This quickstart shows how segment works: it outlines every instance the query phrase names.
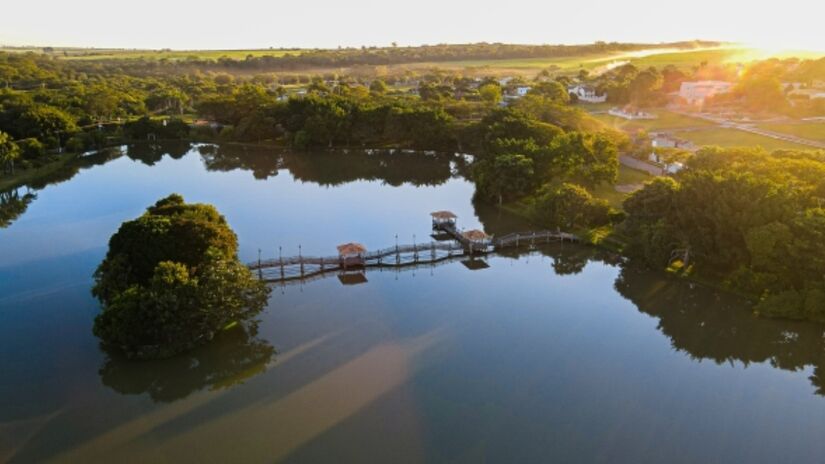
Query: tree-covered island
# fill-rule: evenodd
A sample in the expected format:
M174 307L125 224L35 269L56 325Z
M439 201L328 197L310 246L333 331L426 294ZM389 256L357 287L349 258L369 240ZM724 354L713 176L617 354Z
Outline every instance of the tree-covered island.
M101 302L102 310L95 320L94 332L106 346L121 350L129 357L140 359L169 357L209 341L221 330L234 323L251 321L265 306L270 288L253 276L237 257L237 238L222 215L211 205L186 203L180 195L173 194L159 201L138 218L124 222L110 240L108 253L96 272L93 293Z

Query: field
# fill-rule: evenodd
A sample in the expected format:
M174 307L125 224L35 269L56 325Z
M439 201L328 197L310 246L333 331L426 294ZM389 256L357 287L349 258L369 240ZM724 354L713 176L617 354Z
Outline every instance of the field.
M618 65L629 62L639 67L674 65L680 67L692 67L704 62L708 63L738 61L748 61L762 57L755 51L743 48L729 47L720 48L679 50L673 49L652 49L623 53L584 54L576 56L491 60L464 60L402 63L387 66L391 68L437 68L457 70L472 69L495 75L505 74L531 76L543 69L554 68L572 73L582 69L597 73ZM242 60L248 56L282 56L289 53L298 54L307 50L295 49L206 50L153 50L70 48L56 48L45 53L68 60L155 60L218 59L223 57ZM44 53L42 48L24 48L5 48L1 51Z
M690 141L697 145L716 145L724 147L753 146L761 146L769 151L781 149L811 149L809 147L746 132L734 129L724 128L714 128L712 129L684 132L678 133L679 137Z
M813 140L825 142L825 123L802 123L798 124L766 124L758 126L763 129L795 136L798 137Z
M659 118L654 120L633 120L633 121L603 113L591 115L595 118L616 129L630 132L634 132L639 129L643 129L647 131L668 130L681 128L704 127L708 127L714 124L705 120L682 115L663 110L651 110L650 112L659 116Z
M606 200L612 206L620 209L623 201L629 195L616 190L614 185L603 184L591 190L591 194L596 197ZM641 184L653 178L652 176L645 172L632 169L620 164L618 180L615 185L636 185Z
M627 53L613 53L593 54L565 57L492 60L462 60L439 62L420 62L394 65L389 67L437 68L454 70L473 69L496 75L520 75L532 77L541 70L556 67L562 72L575 73L582 69L595 73L603 72L611 67L626 63L631 63L638 67L674 65L678 67L692 67L704 62L710 63L731 61L749 56L749 50L741 48L719 48L714 49L680 50L651 49Z

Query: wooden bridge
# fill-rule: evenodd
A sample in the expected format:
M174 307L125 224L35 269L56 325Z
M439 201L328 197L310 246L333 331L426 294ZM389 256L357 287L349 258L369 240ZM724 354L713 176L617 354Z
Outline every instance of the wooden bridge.
M253 262L248 264L249 269L257 273L260 279L269 282L283 282L312 279L333 272L343 273L371 268L399 268L432 265L450 260L494 253L498 250L515 247L531 247L544 243L569 241L576 242L580 239L575 235L558 231L540 231L508 234L498 238L492 237L479 230L461 231L456 227L455 216L448 212L433 213L433 237L441 239L423 244L401 245L372 251L368 251L361 245L352 243L339 246L339 254L335 256L303 256L281 257Z

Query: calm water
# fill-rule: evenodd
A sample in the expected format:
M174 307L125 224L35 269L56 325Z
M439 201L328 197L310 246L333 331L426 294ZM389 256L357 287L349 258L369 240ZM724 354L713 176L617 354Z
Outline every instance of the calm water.
M98 307L89 294L92 273L118 225L171 191L218 206L238 234L243 260L282 253L332 254L336 244L355 240L373 248L428 239L430 210L448 209L458 213L460 225L501 233L527 226L472 205L473 186L460 175L466 168L459 157L413 154L318 153L280 156L269 150L180 146L130 148L125 155L96 155L36 186L2 194L0 241L0 462L186 462L822 462L825 458L825 377L825 333L820 326L757 319L735 298L617 265L614 257L587 248L554 245L527 254L486 258L487 269L472 270L459 261L402 272L368 272L366 284L345 286L334 276L302 285L277 287L257 329L236 329L189 355L158 362L131 363L100 350L90 328Z

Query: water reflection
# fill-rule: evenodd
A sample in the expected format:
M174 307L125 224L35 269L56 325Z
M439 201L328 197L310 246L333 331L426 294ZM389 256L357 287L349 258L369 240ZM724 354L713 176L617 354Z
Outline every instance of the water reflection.
M181 159L191 150L192 144L185 141L168 141L160 143L146 143L130 145L126 147L126 156L133 160L138 161L148 166L152 166L159 162L167 155L173 159Z
M36 198L36 194L27 189L21 194L21 189L12 189L4 192L0 192L0 228L8 228L14 221L25 213L30 203Z
M238 326L223 333L211 343L183 355L168 359L142 362L130 361L115 353L108 353L108 357L99 372L103 384L121 394L134 395L147 394L155 402L170 402L185 398L191 394L204 389L217 390L230 387L243 382L265 371L267 366L273 361L275 350L267 341L258 337L257 327L253 326L246 327Z
M25 213L27 207L36 197L36 192L49 186L70 180L82 170L101 165L124 156L148 166L154 166L166 156L178 160L195 150L199 154L207 170L225 172L237 170L250 171L255 179L264 180L277 175L279 170L286 169L298 180L325 186L335 186L358 181L380 181L393 186L408 184L416 186L439 186L452 178L465 175L468 169L467 158L453 154L420 152L401 150L338 150L311 152L289 152L277 148L236 144L217 145L211 144L193 144L183 141L155 142L109 148L81 156L25 185L28 194L21 197L15 189L0 193L0 228L7 227Z
M0 228L7 228L27 211L28 207L37 197L37 192L51 185L68 181L81 171L107 162L122 156L123 152L121 148L111 148L76 158L54 170L45 174L26 184L0 193ZM20 190L25 190L25 194L20 194Z
M694 359L701 360L707 359L719 364L740 362L744 365L767 362L774 367L790 371L799 371L812 365L815 374L809 378L817 394L825 395L825 331L821 325L811 323L768 319L756 317L750 312L748 303L732 295L699 287L688 283L663 280L661 275L625 266L615 284L616 289L638 307L639 311L659 319L658 329L670 339L674 348L687 353Z
M326 186L335 186L357 181L380 181L393 186L408 184L419 186L436 186L447 182L459 169L452 164L465 164L464 158L449 154L430 153L394 150L337 150L310 152L278 152L271 148L233 144L220 145L200 145L198 150L207 169L213 171L229 171L239 169L251 171L256 179L265 179L278 174L278 169L287 169L298 180Z

